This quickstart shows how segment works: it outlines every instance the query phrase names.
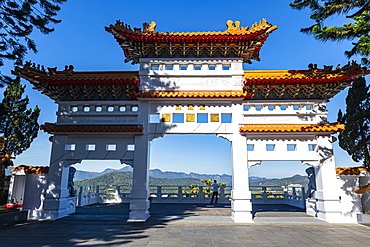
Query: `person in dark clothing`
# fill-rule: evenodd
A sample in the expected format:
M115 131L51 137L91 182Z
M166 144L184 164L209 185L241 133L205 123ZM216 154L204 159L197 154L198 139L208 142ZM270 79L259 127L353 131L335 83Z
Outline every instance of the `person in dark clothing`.
M216 180L213 181L215 182L211 185L213 193L212 194L211 204L213 203L214 197L215 199L215 204L217 204L218 199L218 195L219 185L218 185Z

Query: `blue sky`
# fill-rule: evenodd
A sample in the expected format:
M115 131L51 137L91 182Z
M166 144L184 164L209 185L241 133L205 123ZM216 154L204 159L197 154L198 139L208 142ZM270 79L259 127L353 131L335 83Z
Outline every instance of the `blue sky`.
M64 4L58 16L63 22L54 26L56 31L46 36L36 32L33 37L37 44L39 52L37 54L29 53L26 59L48 67L57 67L61 71L65 65L73 64L76 71L105 71L138 70L138 66L124 63L123 53L111 34L105 31L104 27L114 23L118 19L134 27L142 27L142 23L153 21L157 23L156 31L213 31L226 30L226 20L239 20L242 26L249 26L263 18L280 27L269 36L260 53L261 62L254 61L252 65L245 64L244 70L305 69L309 63L316 63L320 67L347 63L343 51L350 48L350 42L336 43L331 42L323 43L316 41L313 37L300 33L298 29L312 25L308 11L297 11L290 8L289 1L264 0L252 1L248 0L224 1L215 0L211 1L154 1L98 0L71 0ZM214 136L174 135L154 140L151 146L151 167L169 171L181 171L186 172L231 174L230 142ZM16 165L25 164L43 166L48 165L51 145L48 139L49 135L41 131L29 150L18 156L14 162ZM251 168L250 174L255 176L274 177L290 176L298 173L303 175L306 167L296 162L270 162ZM38 105L41 109L40 123L56 121L56 104L46 96L34 90L28 82L24 81L27 86L27 93L31 100L31 107ZM338 108L344 109L347 89L331 100L328 106L330 122L335 122ZM119 162L85 162L76 169L99 171L109 167L120 168ZM351 166L355 163L335 142L336 166ZM341 20L333 19L327 24L339 24ZM9 65L1 69L4 74L11 69Z

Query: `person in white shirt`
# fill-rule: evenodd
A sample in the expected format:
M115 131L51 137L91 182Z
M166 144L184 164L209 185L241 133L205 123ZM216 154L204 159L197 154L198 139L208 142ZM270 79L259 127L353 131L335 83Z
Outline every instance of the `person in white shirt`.
M213 181L215 182L211 185L213 193L212 194L211 204L213 203L214 197L215 199L215 204L217 204L218 198L218 193L219 185L218 185L216 180Z

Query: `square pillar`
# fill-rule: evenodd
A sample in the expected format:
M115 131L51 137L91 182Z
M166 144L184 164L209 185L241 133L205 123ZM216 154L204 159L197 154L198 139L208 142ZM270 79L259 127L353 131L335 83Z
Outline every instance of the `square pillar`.
M317 136L318 152L318 166L315 170L316 182L316 189L315 193L316 205L316 212L317 218L324 220L330 223L345 223L346 221L343 216L341 210L340 196L339 189L339 184L336 177L334 155L332 146L331 141L331 136Z
M76 204L76 197L69 197L68 182L69 170L69 166L76 162L66 160L67 152L65 149L65 145L67 142L68 136L54 136L50 161L50 166L45 190L39 195L40 199L40 204L28 209L28 220L54 220L68 215L75 212Z
M149 194L150 196L149 185L149 142L148 135L144 135L140 136L135 136L135 149L134 158L133 175L133 179L130 205L129 222L142 222L147 220L150 216L149 207L150 207Z
M251 193L249 189L248 161L246 147L246 138L242 136L238 133L234 133L232 139L232 177L233 181L231 195L232 199L231 203L232 213L232 218L234 222L243 223L249 223L253 222L252 217L252 212Z

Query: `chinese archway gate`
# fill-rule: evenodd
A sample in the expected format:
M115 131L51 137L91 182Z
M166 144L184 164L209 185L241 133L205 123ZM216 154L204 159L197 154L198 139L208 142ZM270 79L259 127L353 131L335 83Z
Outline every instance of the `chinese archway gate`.
M249 27L242 27L238 21L227 21L227 30L212 32L155 32L156 23L144 23L143 28L132 28L119 21L105 29L114 36L124 53L126 62L140 63L140 71L94 72L78 72L70 65L61 71L29 63L17 68L12 72L30 81L35 88L58 103L57 123L44 123L41 128L51 135L52 151L47 184L48 188L41 207L29 211L29 219L57 219L75 211L75 206L67 188L69 167L84 160L118 160L133 167L133 184L131 196L129 221L145 221L150 215L148 181L150 141L165 134L213 134L231 141L232 157L232 217L235 222L252 222L251 193L249 189L248 170L251 166L266 161L293 160L312 166L315 170L316 188L314 200L314 214L319 218L329 222L345 222L340 206L340 200L335 183L335 168L331 134L345 129L341 123L327 123L326 102L367 71L354 63L335 68L326 66L322 69L312 64L305 70L244 71L242 65L259 59L259 52L267 37L278 28L263 20Z

